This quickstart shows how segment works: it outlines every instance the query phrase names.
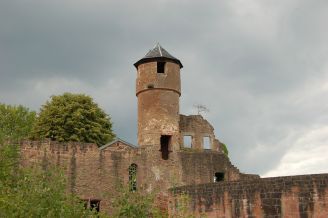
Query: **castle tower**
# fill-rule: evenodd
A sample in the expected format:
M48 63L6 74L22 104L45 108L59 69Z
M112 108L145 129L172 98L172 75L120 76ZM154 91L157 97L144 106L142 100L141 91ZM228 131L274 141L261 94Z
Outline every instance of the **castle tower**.
M183 67L180 61L171 55L158 44L153 49L148 52L145 56L133 65L137 68L136 91L136 95L138 99L138 144L143 148L149 148L161 151L163 160L168 159L170 151L171 152L179 149L179 98L181 94L180 69Z

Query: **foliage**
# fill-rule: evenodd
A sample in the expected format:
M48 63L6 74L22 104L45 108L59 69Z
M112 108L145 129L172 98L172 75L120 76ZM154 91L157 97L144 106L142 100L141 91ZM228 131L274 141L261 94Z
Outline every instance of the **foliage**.
M130 185L125 186L119 183L116 196L112 203L113 207L113 211L112 218L150 218L148 217L156 218L162 218L167 217L167 214L159 209L155 202L155 193L147 193L144 191L130 191Z
M17 107L0 104L0 111L1 136L0 147L0 217L53 217L74 218L87 217L85 218L100 217L95 211L85 210L84 205L77 197L66 192L66 181L64 176L60 170L56 168L41 169L39 164L32 166L28 166L24 167L20 166L19 147L17 142L29 135L35 116L35 112L30 112L27 108L20 106Z
M174 201L174 205L171 206L174 207L174 210L172 210L172 217L179 218L193 218L197 217L193 214L190 204L191 206L191 201L190 197L187 194L181 193L177 195L175 195Z
M0 217L61 217L66 218L97 217L96 213L89 210L85 210L84 206L80 200L75 196L65 192L65 186L66 182L62 173L58 169L50 168L43 170L38 167L27 167L23 169L19 166L18 151L17 146L1 144L0 149Z
M38 139L43 138L49 138L58 141L71 141L95 143L100 146L112 140L115 136L112 130L112 124L109 116L93 102L93 99L87 95L81 94L64 93L64 95L52 96L50 101L47 101L45 105L43 105L37 119L36 124L33 129L34 137Z
M0 142L10 140L17 141L22 139L28 137L31 131L33 124L34 124L36 115L35 112L31 111L27 108L20 105L18 106L14 106L3 104L0 103Z
M220 148L222 148L222 152L227 156L228 156L229 152L226 145L227 144L221 143L222 147Z

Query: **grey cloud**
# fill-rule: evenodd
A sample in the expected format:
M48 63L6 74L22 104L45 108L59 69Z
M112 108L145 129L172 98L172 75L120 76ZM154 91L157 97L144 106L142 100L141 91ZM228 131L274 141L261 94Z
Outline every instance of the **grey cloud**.
M232 161L244 171L263 174L278 165L290 142L286 139L295 131L305 132L318 125L327 125L327 106L320 102L327 93L315 93L301 101L294 100L314 91L315 84L321 85L327 65L328 43L325 22L328 18L327 1L251 1L246 4L255 4L255 9L246 7L242 1L175 1L171 0L153 1L148 0L134 1L73 0L65 1L46 1L34 0L24 1L12 0L0 3L0 101L12 104L23 104L36 110L53 94L59 94L66 91L83 92L91 95L112 117L117 134L136 144L136 121L135 70L132 64L144 55L156 42L160 42L171 54L181 59L184 66L182 70L182 87L181 112L188 114L194 111L192 105L198 102L207 105L211 111L206 116L216 129L216 135L229 146Z

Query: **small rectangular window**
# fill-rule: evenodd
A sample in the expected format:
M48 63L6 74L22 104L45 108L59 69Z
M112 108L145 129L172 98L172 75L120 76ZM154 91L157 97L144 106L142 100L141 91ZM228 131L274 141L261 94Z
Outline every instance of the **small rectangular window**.
M93 210L99 212L100 210L100 200L96 199L82 199L81 201L83 202L85 210L86 209L88 209Z
M224 181L224 173L222 172L216 172L214 178L214 182L217 182Z
M157 62L157 73L164 73L165 71L165 62Z
M183 143L185 148L192 148L192 136L188 135L184 135L186 136L183 136Z
M93 210L97 211L98 213L100 210L100 200L97 200L93 199L95 200L90 200L90 209Z
M210 137L206 136L207 137L203 137L203 148L206 149L211 149L211 142Z

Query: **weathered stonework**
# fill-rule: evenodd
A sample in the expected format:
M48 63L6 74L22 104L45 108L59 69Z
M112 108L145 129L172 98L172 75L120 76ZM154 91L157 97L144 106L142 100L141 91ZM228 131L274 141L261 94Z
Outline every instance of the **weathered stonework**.
M213 151L204 152L192 151L185 151L171 152L168 160L161 159L161 153L158 149L140 148L119 139L111 143L99 148L94 144L70 143L60 143L52 141L35 142L27 141L23 142L21 146L21 157L23 166L29 165L34 163L43 164L53 164L63 168L68 178L68 191L75 193L83 199L100 199L100 210L110 212L110 203L117 189L116 185L119 181L128 184L129 176L129 167L133 164L137 164L137 189L149 192L155 192L165 198L168 198L168 189L175 186L208 183L213 181L214 172L225 172L225 181L231 181L240 179L243 174L240 174L238 169L233 166L225 155L221 153Z
M136 95L138 99L138 143L141 147L148 146L153 146L160 145L160 135L171 135L170 150L178 150L179 148L178 144L179 132L179 98L181 94L180 81L180 68L178 64L169 62L165 63L165 73L157 73L157 62L150 62L148 63L144 63L138 66L137 70L136 91Z
M203 137L209 137L212 145L211 150L214 151L222 152L221 145L220 147L221 144L217 138L216 140L214 133L214 129L211 124L200 115L190 115L188 116L180 114L180 120L179 124L181 136L180 137L180 145L183 145L183 136L188 136L188 135L192 137L192 149L194 149L200 151L204 150L203 141Z
M178 212L175 206L179 200L178 196L183 193L190 197L189 209L197 216L204 215L217 218L226 217L269 217L267 218L280 217L293 218L298 217L305 218L309 217L320 218L328 217L328 174L319 174L317 175L289 176L285 177L265 178L261 179L243 180L232 182L225 182L179 187L170 190L171 192L169 203L170 213L172 217Z
M137 67L136 94L138 101L138 145L134 145L119 139L113 141L99 148L94 144L72 143L59 143L47 140L40 142L24 141L21 146L21 157L23 166L35 163L40 164L45 168L50 164L62 167L66 173L68 181L67 191L75 193L82 199L99 199L101 211L111 212L111 199L115 197L118 182L128 184L131 165L136 169L136 187L138 191L159 193L157 200L161 205L173 217L177 210L176 206L177 197L183 193L191 198L190 209L197 217L204 213L209 217L328 217L327 191L328 174L260 179L259 175L244 174L239 171L222 151L221 142L215 137L212 125L200 115L179 115L179 100L181 92L180 70L183 64L158 45L134 65ZM184 141L185 136L191 137L191 147L185 147ZM208 139L208 144L206 148L204 138Z

